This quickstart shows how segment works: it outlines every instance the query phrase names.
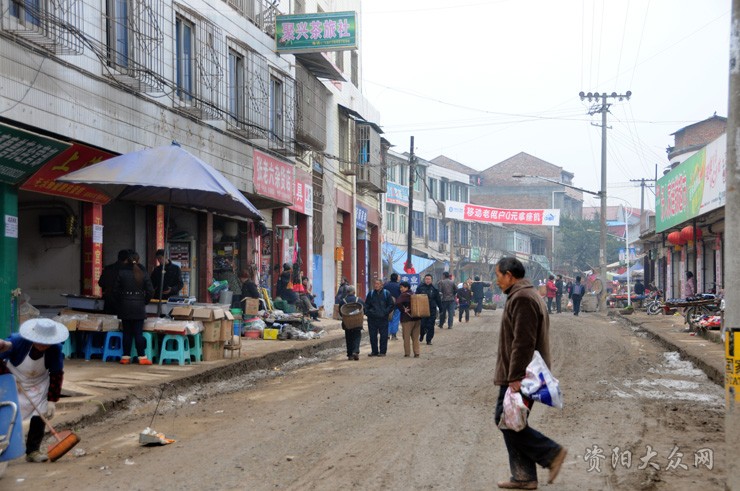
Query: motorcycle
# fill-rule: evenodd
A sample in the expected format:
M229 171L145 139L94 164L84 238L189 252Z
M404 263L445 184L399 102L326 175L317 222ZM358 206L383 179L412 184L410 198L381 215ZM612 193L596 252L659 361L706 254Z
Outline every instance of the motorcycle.
M662 291L657 289L650 292L648 299L645 303L646 313L649 315L655 315L660 314L664 306L661 300L662 296Z

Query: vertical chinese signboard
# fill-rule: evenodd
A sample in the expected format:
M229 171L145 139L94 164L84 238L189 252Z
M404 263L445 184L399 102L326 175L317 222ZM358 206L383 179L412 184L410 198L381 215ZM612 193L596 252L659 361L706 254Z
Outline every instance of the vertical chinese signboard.
M311 175L304 171L295 168L295 190L293 196L294 204L289 208L307 216L313 216L313 192L312 179Z

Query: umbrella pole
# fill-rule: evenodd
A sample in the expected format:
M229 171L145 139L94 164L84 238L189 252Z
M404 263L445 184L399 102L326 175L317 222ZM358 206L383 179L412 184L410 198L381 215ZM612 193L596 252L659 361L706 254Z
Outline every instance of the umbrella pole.
M165 267L167 263L168 257L168 233L170 221L171 204L167 204L167 212L165 224L164 239L165 237L164 249L164 253L163 262L161 266L162 270L160 277L159 294L157 309L157 318L161 317L162 311L162 299L164 282L165 272Z

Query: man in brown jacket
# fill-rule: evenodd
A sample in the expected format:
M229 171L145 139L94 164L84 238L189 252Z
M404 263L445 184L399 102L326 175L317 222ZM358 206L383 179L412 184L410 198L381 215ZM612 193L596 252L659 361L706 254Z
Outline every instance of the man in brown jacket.
M504 397L508 388L518 392L525 376L526 368L532 359L535 350L539 351L545 362L550 366L549 334L549 318L546 306L531 282L525 278L525 268L517 258L503 257L496 265L497 284L507 296L502 317L497 361L494 379L494 384L501 386L495 413L495 423L499 424L503 410ZM556 477L567 453L563 447L527 425L521 432L501 429L508 452L511 475L510 480L498 482L498 487L506 489L537 489L538 483L537 479L536 464L550 469L548 483L552 483ZM531 408L533 402L524 396L525 403Z

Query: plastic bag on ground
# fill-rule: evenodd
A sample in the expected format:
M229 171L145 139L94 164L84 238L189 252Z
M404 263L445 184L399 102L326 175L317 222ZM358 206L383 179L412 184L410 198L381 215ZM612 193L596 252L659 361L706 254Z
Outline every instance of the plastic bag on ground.
M521 381L521 393L534 400L550 406L562 409L563 405L562 393L560 390L558 381L552 374L538 351L535 351L531 363L527 366L525 378Z
M527 425L527 419L529 410L525 404L522 395L518 392L514 392L509 386L505 394L503 404L503 410L498 427L501 429L506 429L518 432L524 429Z

